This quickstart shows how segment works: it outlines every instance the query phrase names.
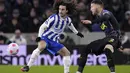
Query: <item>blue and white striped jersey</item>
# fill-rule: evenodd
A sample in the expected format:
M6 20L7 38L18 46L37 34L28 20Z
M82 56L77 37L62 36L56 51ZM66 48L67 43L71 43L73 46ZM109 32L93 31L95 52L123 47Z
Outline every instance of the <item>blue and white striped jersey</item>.
M52 40L58 42L59 36L62 32L63 33L64 30L67 25L76 35L78 32L75 28L71 22L71 18L69 17L67 17L64 19L57 14L54 14L50 16L42 25L46 25L47 27L47 29L43 32L41 36L47 37L47 38Z

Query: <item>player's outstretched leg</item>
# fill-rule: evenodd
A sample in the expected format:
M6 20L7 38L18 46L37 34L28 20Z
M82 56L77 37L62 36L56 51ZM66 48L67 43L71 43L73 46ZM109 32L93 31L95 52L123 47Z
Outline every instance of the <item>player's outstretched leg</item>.
M87 58L87 54L81 54L81 55L78 59L78 71L75 73L82 73L85 65L86 65Z
M80 57L78 59L78 69L76 73L82 73L85 66L86 65L87 57L90 52L89 48L88 50L87 47L86 47L82 50L80 50Z
M46 42L44 40L40 40L42 41L38 42L38 48L36 48L33 52L27 65L27 66L22 67L21 70L24 72L28 72L30 67L32 66L35 60L39 55L42 50L44 50L44 49L46 46Z
M109 68L111 72L111 73L115 73L115 66L113 57L114 49L112 45L108 44L106 45L104 51L105 49L105 53L107 58L107 63Z
M69 73L70 72L69 69L71 64L70 53L66 47L64 47L57 52L62 56L63 56L63 61L64 69L64 73Z

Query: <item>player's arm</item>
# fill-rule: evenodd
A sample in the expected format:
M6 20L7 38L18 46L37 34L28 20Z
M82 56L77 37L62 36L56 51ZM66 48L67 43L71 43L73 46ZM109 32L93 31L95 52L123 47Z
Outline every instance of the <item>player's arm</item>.
M108 13L104 14L104 15L100 17L95 19L96 20L89 21L91 20L82 20L80 21L84 24L92 24L101 22L109 20L111 16L109 13Z
M48 27L44 24L42 24L39 29L38 36L36 39L36 42L39 42L41 39L42 35L47 28Z
M72 23L70 23L68 27L71 29L69 30L71 30L77 35L81 37L84 37L84 35L76 30L76 29Z
M47 28L48 27L44 24L42 24L39 29L38 36L39 37L41 37L44 32Z
M38 36L36 39L36 42L39 42L41 39L42 35L46 29L50 26L50 23L54 21L54 17L49 17L40 27L39 29Z
M80 21L84 24L91 24L98 23L109 20L111 22L114 29L115 30L119 30L119 24L114 16L111 12L105 12L101 17L97 18L96 19L91 21L89 20L82 20Z

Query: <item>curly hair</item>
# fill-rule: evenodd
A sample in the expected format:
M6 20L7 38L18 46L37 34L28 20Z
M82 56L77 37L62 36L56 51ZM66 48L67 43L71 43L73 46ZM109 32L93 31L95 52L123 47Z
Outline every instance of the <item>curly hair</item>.
M66 6L67 11L68 9L68 14L71 14L76 13L76 5L72 2L74 1L68 0L55 0L54 5L53 3L53 7L56 13L58 14L60 4L61 5Z

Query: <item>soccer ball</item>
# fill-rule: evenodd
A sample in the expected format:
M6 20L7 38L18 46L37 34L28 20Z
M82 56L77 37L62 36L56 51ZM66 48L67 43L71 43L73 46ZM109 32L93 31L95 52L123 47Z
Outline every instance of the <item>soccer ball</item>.
M17 43L11 43L8 45L7 52L11 55L16 55L18 52L19 51L19 47Z

